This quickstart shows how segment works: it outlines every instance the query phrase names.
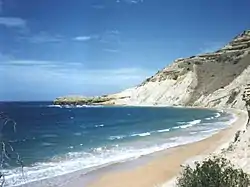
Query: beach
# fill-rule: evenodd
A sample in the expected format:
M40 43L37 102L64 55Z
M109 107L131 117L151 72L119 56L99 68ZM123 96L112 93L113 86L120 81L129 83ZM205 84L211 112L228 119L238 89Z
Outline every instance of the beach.
M84 186L93 187L144 187L163 186L168 187L173 186L173 182L168 183L168 181L171 181L174 177L178 175L181 170L181 164L191 163L195 160L200 160L204 158L213 153L219 153L223 148L227 148L229 144L233 139L237 131L245 129L245 126L248 118L246 112L240 110L228 109L227 112L233 113L237 118L233 124L227 128L222 130L218 133L208 138L201 141L176 147L172 148L152 154L155 156L144 156L149 158L140 163L139 160L144 158L140 158L136 161L132 161L127 163L117 164L109 168L109 166L101 171L100 171L95 174L89 174L93 177L88 177L88 180L86 180L86 176L79 174L69 180L66 185L59 185L63 187L69 186L80 187Z
M84 186L89 187L150 187L158 186L167 187L172 187L175 181L176 176L181 172L181 165L189 164L193 164L194 161L198 161L203 159L212 153L220 153L223 148L227 148L230 142L234 141L235 133L239 130L245 130L247 119L247 114L245 111L233 109L223 110L223 111L234 115L234 120L232 124L213 135L207 138L197 142L181 145L138 157L137 159L133 158L133 159L116 162L98 167L88 171L84 170L79 170L74 172L70 172L41 180L32 181L20 186L25 187L80 187Z

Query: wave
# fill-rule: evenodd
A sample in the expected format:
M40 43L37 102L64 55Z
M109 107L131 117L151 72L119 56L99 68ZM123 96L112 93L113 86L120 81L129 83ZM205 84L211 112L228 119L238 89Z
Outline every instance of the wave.
M68 108L100 108L104 106L100 105L64 105L61 107Z
M26 181L23 181L22 175L20 173L17 169L13 170L7 170L3 171L6 176L6 187L11 186L20 185L26 183L49 178L81 170L86 173L94 169L96 169L115 163L119 162L123 162L127 160L139 158L141 156L173 147L197 141L201 140L210 136L220 129L207 129L200 133L192 131L191 136L181 136L166 138L166 143L160 144L156 144L149 147L143 147L123 146L115 145L112 147L97 147L92 149L92 152L70 152L63 156L58 156L53 158L47 162L37 163L29 167L25 167L24 170ZM185 125L182 125L182 128L186 128L193 125L197 124L201 122L201 120L194 120ZM110 136L109 139L112 140L117 140L126 138L129 136L123 135L117 136ZM130 137L139 136L143 137L151 135L151 132L144 133L139 133L130 135ZM155 132L161 132L168 131L171 129L162 129ZM233 118L229 121L232 122Z
M217 113L214 115L215 116L205 118L205 120L212 120L216 118L219 118L221 115L221 111Z
M169 132L170 130L170 128L166 129L164 129L155 131L140 133L136 133L129 136L125 135L111 136L107 139L112 140L117 140L126 138L139 136L140 137L144 137L149 136L153 133L155 133L160 132L158 133Z
M3 172L6 176L6 187L14 186L36 181L50 178L81 170L85 173L114 163L123 162L127 160L135 159L148 154L166 149L172 147L176 146L181 145L202 139L202 137L186 137L180 138L178 137L174 142L170 142L160 145L153 145L155 146L141 148L137 147L121 147L117 145L110 148L104 147L99 147L92 149L92 152L71 152L63 156L55 157L50 160L51 161L37 163L29 167L24 167L24 176L26 180L24 181L21 173L19 169L9 170L4 170ZM147 133L143 133L139 135L142 135Z
M183 129L188 128L201 123L201 120L194 120L189 122L184 122L187 124L184 125L182 125L178 126L172 128L174 129L181 129L179 128ZM185 123L183 122L178 122L179 125L180 123L183 124Z
M101 125L95 125L95 127L104 127L104 124L99 124Z
M177 122L177 124L184 124L188 122L186 122Z
M152 134L149 132L144 133L132 134L131 137L138 136L142 137L149 136Z
M169 132L170 131L169 127L168 129L157 130L157 132L161 132L159 133L164 132Z
M40 136L43 138L57 138L59 136L56 134L45 134Z
M199 132L190 132L189 134L194 135L192 134L197 134Z
M100 105L57 105L51 104L53 105L42 105L42 107L59 108L99 108L104 106Z
M211 120L215 118L213 117L209 117L205 118L205 120Z
M221 114L220 113L216 113L215 118L217 118L221 116Z
M45 107L56 108L62 108L62 106L60 105L45 105ZM41 106L44 107L44 105Z
M116 140L122 139L126 137L125 135L122 135L118 136L111 136L107 139L111 140L115 140L118 139Z
M200 131L202 133L206 133L217 132L221 129L210 129L206 130Z
M56 146L56 144L54 143L44 142L43 141L42 146Z
M201 140L210 136L216 131L221 130L217 127L225 128L228 123L232 123L236 119L231 117L230 121L223 121L212 123L211 124L207 123L204 127L200 124L202 120L195 120L187 122L179 122L179 126L172 128L176 128L185 129L194 126L196 127L188 129L189 133L185 133L185 135L179 134L176 137L166 138L165 143L160 144L156 142L152 145L148 146L143 143L136 147L136 146L132 141L129 147L124 144L120 144L116 143L116 140L121 140L126 138L137 137L146 137L152 135L152 138L159 133L171 131L171 128L157 130L152 132L136 133L129 135L123 135L109 136L108 139L113 141L112 143L117 144L109 147L105 146L92 148L91 151L73 152L68 153L62 156L57 156L46 162L41 162L24 168L24 172L26 180L27 181L23 181L22 176L17 169L9 170L4 170L6 177L6 187L11 186L20 185L24 183L40 180L57 176L80 170L86 173L91 170L115 163L125 161L131 159L135 159L143 155L146 155L154 152L163 150L168 148L193 142ZM194 128L199 129L196 133ZM207 128L217 128L215 129L204 129ZM104 124L96 125L97 127ZM216 125L219 123L223 125ZM81 134L75 134L76 136ZM51 136L48 133L47 136ZM151 140L154 142L154 139Z

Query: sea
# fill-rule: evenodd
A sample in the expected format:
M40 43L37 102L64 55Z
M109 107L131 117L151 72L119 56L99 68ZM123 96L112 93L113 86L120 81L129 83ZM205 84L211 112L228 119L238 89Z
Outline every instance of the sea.
M106 106L63 106L53 105L52 102L2 102L0 105L0 112L2 112L16 123L15 132L11 121L4 125L2 119L1 124L1 141L9 142L22 161L24 167L22 168L11 151L9 157L2 166L1 172L5 175L6 182L5 186L15 186L44 179L50 178L80 170L86 173L116 163L139 158L139 157L176 146L198 141L206 138L229 126L236 119L234 115L220 110L197 109L165 107L118 107L114 106L110 107Z

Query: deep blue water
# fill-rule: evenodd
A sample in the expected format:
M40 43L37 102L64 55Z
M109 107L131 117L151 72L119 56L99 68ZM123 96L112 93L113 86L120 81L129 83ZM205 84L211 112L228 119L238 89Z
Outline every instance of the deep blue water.
M0 110L17 122L16 133L13 133L13 129L6 127L3 133L4 139L10 141L12 145L20 155L25 166L24 171L27 179L25 182L19 174L18 165L14 162L9 162L5 170L8 186L50 177L82 169L89 170L101 165L108 164L134 158L171 147L199 140L207 137L230 124L234 117L222 111L203 110L197 109L142 107L100 107L62 108L55 106L48 102L9 102L0 104Z

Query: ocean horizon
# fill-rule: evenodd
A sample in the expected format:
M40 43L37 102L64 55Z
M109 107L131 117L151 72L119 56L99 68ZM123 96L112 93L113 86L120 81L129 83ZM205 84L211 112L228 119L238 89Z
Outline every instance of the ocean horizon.
M229 126L235 120L235 116L220 110L201 109L191 108L157 107L145 107L95 106L66 106L64 107L55 105L51 102L2 102L0 105L0 110L16 122L16 132L7 128L4 132L4 138L6 138L20 155L24 165L22 176L21 167L13 161L5 165L3 172L6 177L6 186L14 186L49 178L81 170L87 172L115 163L122 162L180 145L198 141L206 138Z

